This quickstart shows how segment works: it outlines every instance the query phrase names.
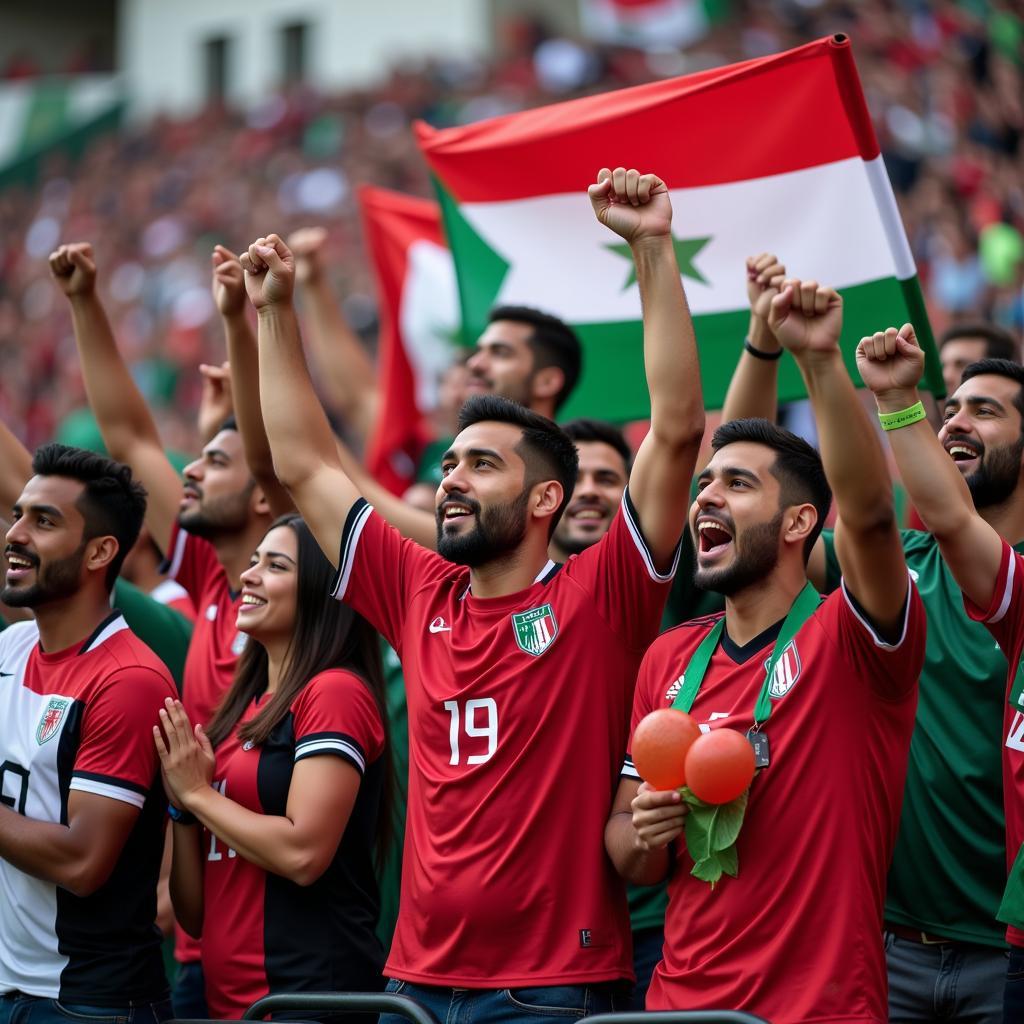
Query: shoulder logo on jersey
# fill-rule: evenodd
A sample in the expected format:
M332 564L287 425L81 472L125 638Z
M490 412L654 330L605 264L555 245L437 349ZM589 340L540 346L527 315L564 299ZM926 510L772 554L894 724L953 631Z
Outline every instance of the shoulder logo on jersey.
M40 719L36 732L36 738L39 745L43 744L53 737L59 729L62 720L71 701L66 698L55 698L50 699Z
M670 685L665 694L665 699L668 703L674 701L683 686L685 679L685 675L681 675Z
M801 663L795 640L789 643L776 663L774 674L769 686L769 696L773 699L778 699L786 695L796 682L801 674ZM765 662L765 668L767 672L769 658Z
M548 649L558 634L558 625L550 604L546 604L511 616L516 641L521 650L533 656L539 656Z

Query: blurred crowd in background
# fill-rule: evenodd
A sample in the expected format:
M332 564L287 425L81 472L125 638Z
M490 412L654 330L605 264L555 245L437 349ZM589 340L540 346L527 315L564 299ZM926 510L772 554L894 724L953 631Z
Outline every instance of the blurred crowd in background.
M404 63L373 89L323 96L299 88L243 113L211 107L189 121L154 120L96 141L79 161L53 156L34 187L0 190L0 415L31 447L63 431L84 402L67 309L49 278L46 257L61 241L92 240L101 268L101 285L119 340L172 448L195 449L195 412L201 387L196 365L224 359L223 341L209 291L211 250L217 241L235 249L260 234L315 224L328 228L331 278L351 324L372 347L376 328L376 305L354 189L364 182L430 197L430 183L410 127L417 118L445 126L777 52L834 32L848 32L914 254L936 334L955 320L990 318L1020 335L1024 324L1024 12L1020 3L856 0L720 0L701 38L685 49L651 53L609 48L551 35L541 22L517 19L502 24L497 59Z

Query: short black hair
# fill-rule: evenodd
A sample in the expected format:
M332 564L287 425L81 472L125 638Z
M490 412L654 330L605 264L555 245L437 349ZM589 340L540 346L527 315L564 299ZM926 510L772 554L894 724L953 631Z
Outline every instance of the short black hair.
M631 468L633 453L620 428L608 422L589 418L578 418L561 424L562 429L575 444L594 442L605 444L612 448L622 457L628 474Z
M949 342L959 340L983 340L986 344L985 358L1018 361L1020 352L1018 343L1009 331L995 324L985 321L966 321L952 325L940 335L939 350Z
M227 430L228 431L238 431L238 427L236 418L234 414L230 414L222 421L218 428L217 433Z
M521 428L523 437L514 448L526 464L526 486L531 487L540 480L554 479L562 484L564 498L549 524L549 536L554 531L574 491L578 470L578 453L574 443L564 431L553 421L530 410L518 403L496 395L483 394L470 397L460 409L458 424L459 433L477 422L491 421L508 423Z
M1022 434L1024 434L1024 365L1010 359L1000 358L986 358L972 363L965 367L961 377L961 384L973 378L984 375L993 375L1003 377L1014 381L1020 386L1013 402L1022 418Z
M746 442L764 445L776 452L776 461L770 469L780 485L780 500L783 507L810 502L817 512L817 523L805 543L803 555L806 563L823 528L832 502L832 494L819 452L804 439L762 418L749 418L730 421L716 428L712 440L712 448L714 452L734 443Z
M571 394L577 383L582 369L582 348L578 337L574 330L558 317L527 306L506 305L493 308L489 313L488 322L507 321L525 324L533 328L533 332L528 342L533 353L535 370L554 366L562 370L564 378L563 386L555 397L555 410L559 410Z
M66 477L81 482L85 488L75 504L84 519L83 542L99 536L113 535L118 543L118 552L107 567L106 582L108 591L112 588L125 558L139 536L146 510L146 492L142 485L133 479L130 467L90 451L57 443L49 443L38 448L31 462L34 475Z

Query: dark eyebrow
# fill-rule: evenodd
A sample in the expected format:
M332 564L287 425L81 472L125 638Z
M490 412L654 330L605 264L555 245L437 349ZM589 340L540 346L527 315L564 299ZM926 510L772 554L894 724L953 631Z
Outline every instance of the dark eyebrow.
M206 448L203 453L204 457L220 456L230 461L231 459L230 454L223 450L218 448Z
M297 565L295 560L283 552L269 551L264 553L266 558L275 558L285 560L289 562L293 565Z
M41 504L34 504L29 506L28 511L46 515L51 518L64 520L65 516L58 507ZM16 514L24 511L20 504L15 504L11 511Z
M484 457L492 459L504 465L505 461L497 451L491 449L481 448L470 448L465 453L465 458L476 457ZM443 463L450 460L458 461L458 453L453 449L449 449L442 457L441 462Z
M754 472L743 468L726 466L721 468L717 472L708 467L698 476L698 481L708 478L714 478L716 475L726 477L738 477L747 479L756 484L760 484L761 480Z

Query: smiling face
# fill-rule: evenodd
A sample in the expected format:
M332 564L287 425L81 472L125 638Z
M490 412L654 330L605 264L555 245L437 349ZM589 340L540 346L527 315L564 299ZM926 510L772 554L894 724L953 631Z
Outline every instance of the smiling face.
M522 438L522 430L513 424L485 421L472 424L459 434L442 460L442 481L437 493L436 515L438 535L438 552L449 561L474 567L486 564L511 552L522 543L529 525L528 505L532 488L525 485L526 466L516 449Z
M1021 414L1016 404L1020 394L1020 385L1012 379L992 374L983 374L965 381L946 402L945 421L939 433L939 440L956 463L970 489L975 506L979 509L1002 503L1010 497L1020 482L1021 458L1024 451Z
M581 441L576 444L579 455L579 468L576 483L567 508L553 535L553 545L564 555L578 554L599 540L607 531L621 502L628 479L628 470L622 455L611 446L601 441Z
M252 498L254 482L244 457L241 436L237 430L221 430L204 449L201 457L186 466L184 492L179 508L178 520L181 527L191 534L209 539L243 530L248 523L252 512Z
M807 533L796 512L802 508L805 518L808 505L785 508L781 506L781 484L772 472L777 454L767 446L749 442L738 442L721 447L698 478L698 495L690 510L689 522L696 553L694 580L699 587L730 596L763 579L774 569L785 551L790 547L802 559L802 546Z
M294 530L287 526L279 526L268 531L252 558L250 566L241 576L242 594L236 622L237 628L265 645L269 642L288 640L294 631L296 617L298 582L298 541Z
M81 482L66 477L50 476L34 476L26 485L13 510L13 522L6 536L7 571L0 600L13 607L35 608L68 598L80 589L85 578L83 565L90 542L83 540L84 519L76 504L84 489Z

